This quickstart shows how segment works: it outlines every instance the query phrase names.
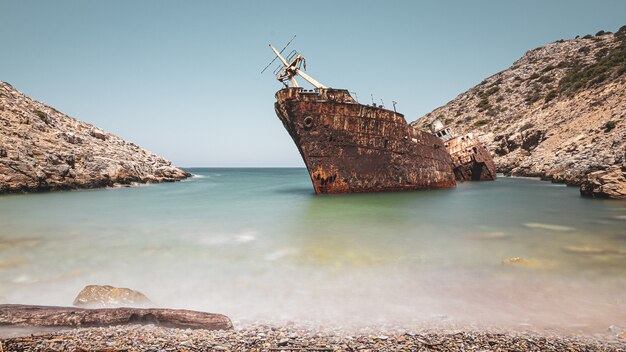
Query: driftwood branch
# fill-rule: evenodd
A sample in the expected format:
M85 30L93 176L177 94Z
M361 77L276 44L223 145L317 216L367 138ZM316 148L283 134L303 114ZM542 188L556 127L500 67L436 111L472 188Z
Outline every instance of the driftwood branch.
M225 330L233 328L229 318L224 315L186 310L164 309L117 308L87 309L68 307L36 306L25 305L0 305L0 326L19 326L24 327L28 326L51 327L94 327L129 324L153 324L166 327L217 330Z

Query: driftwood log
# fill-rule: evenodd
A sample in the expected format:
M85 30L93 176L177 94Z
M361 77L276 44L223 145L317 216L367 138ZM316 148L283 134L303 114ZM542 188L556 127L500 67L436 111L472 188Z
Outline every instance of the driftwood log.
M9 305L0 305L0 326L39 327L97 327L128 324L152 324L167 327L188 329L226 330L232 328L232 324L229 318L225 315L185 310L166 309L116 308L88 309L65 307L19 305L7 304Z

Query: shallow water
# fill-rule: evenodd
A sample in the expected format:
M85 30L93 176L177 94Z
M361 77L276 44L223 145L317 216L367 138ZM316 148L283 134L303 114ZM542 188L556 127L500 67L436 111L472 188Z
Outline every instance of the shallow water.
M464 183L451 190L332 196L315 196L305 169L189 169L198 176L184 182L130 188L6 196L0 197L0 303L68 305L86 284L107 284L141 290L157 305L227 313L233 320L312 321L359 325L446 322L601 332L611 325L626 325L626 202L581 199L577 189L530 179L499 178L496 182Z

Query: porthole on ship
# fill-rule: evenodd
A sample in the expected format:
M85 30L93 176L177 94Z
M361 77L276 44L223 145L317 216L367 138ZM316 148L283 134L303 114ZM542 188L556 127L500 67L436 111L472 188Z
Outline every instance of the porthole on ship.
M303 123L305 129L310 129L313 125L313 118L310 116L308 116L304 118Z

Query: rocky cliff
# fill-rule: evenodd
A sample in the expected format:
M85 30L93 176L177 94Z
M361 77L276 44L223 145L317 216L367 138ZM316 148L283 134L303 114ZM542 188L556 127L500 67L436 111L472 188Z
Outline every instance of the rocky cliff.
M170 162L135 145L86 123L81 122L23 94L5 82L0 82L0 193L27 191L104 187L119 184L163 182L180 180L190 176L184 171L172 166Z
M461 132L473 131L494 155L498 171L511 175L540 177L547 180L581 186L581 193L594 197L626 198L626 25L614 34L603 31L572 40L561 40L529 51L509 68L486 79L448 103L412 123L414 127L424 128L437 118Z

